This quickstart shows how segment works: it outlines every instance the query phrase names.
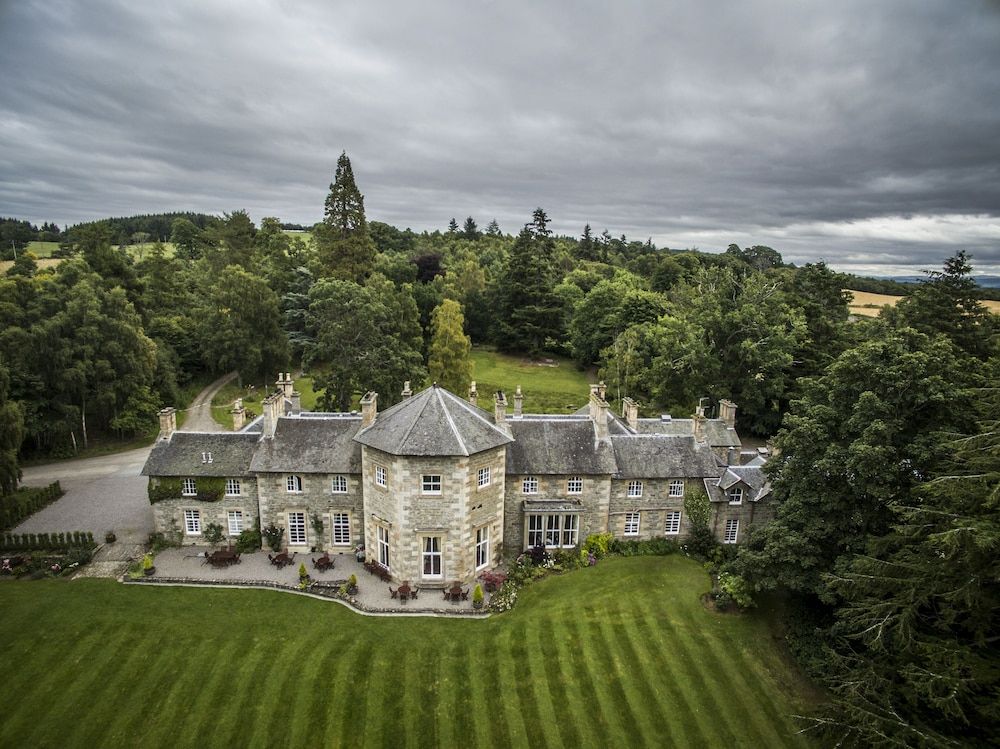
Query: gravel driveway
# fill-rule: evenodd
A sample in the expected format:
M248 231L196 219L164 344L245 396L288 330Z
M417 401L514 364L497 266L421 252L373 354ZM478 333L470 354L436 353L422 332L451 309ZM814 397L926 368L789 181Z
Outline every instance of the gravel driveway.
M144 543L153 529L153 518L146 491L148 479L139 474L152 448L144 448L98 457L55 462L24 469L22 484L28 486L44 486L58 479L66 493L62 498L31 516L13 530L18 533L62 532L79 530L93 532L96 541L103 542L106 531L113 529L123 543ZM210 405L215 392L236 375L231 372L212 383L196 397L183 431L221 431L222 427L212 420Z

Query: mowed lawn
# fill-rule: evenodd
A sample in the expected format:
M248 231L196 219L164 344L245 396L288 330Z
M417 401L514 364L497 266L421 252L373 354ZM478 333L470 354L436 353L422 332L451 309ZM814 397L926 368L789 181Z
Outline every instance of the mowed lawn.
M323 747L328 746L667 747L806 747L790 715L810 709L800 694L810 690L778 655L763 617L714 614L698 602L710 581L694 561L676 557L608 559L596 567L541 581L526 589L514 611L485 620L361 616L335 603L270 591L127 587L104 580L0 582L0 656L6 668L0 683L0 747Z

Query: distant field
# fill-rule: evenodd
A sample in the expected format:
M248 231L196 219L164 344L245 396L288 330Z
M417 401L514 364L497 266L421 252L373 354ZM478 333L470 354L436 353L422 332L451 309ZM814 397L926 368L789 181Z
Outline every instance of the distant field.
M579 370L571 360L557 357L545 357L540 360L530 360L524 357L512 356L476 347L472 353L474 368L473 377L476 381L480 405L487 410L492 410L492 395L497 390L505 391L509 408L513 408L513 395L517 385L521 385L524 396L524 412L543 413L570 413L587 404L589 396L589 382L587 373Z
M903 296L886 295L852 290L850 293L853 297L849 307L852 314L870 317L878 317L883 306L894 306ZM984 300L983 304L995 314L1000 314L1000 301Z
M26 250L31 252L39 259L38 264L40 268L54 267L61 262L61 258L51 258L52 253L59 247L57 242L40 242L36 241L28 243ZM148 256L153 246L154 242L148 242L141 245L128 245L125 249L134 261L139 261ZM0 261L0 273L5 273L13 264L13 260ZM169 257L174 255L175 249L172 243L164 242L165 254Z

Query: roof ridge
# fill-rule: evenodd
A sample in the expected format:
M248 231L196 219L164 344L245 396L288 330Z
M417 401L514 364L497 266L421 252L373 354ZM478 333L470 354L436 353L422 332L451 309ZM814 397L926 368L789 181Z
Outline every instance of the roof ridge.
M412 420L409 426L398 441L395 446L398 451L403 446L425 410L429 397L424 399L418 411Z
M437 395L439 403L454 434L464 455L469 456L468 449L454 421L450 412L441 395L441 390L435 387L434 390Z
M506 437L507 435L484 415L485 411L468 403L454 394L442 388L437 388L437 391L447 393L465 408L466 411L481 421L486 425L490 427Z

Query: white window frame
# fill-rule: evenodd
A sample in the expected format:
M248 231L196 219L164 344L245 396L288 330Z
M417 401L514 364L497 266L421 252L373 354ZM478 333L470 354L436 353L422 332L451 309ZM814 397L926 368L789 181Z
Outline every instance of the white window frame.
M387 471L385 467L375 463L374 470L374 480L375 484L381 487L387 487Z
M389 529L384 526L376 526L376 542L378 561L386 570L390 570L390 552Z
M241 510L229 510L227 513L227 518L229 533L230 536L238 536L243 530L243 514Z
M441 548L442 546L440 536L425 536L422 540L421 567L422 579L437 580L443 579L443 558ZM431 571L428 572L428 564Z
M225 496L230 497L234 497L241 496L242 490L241 480L237 478L227 478L226 483Z
M734 544L738 543L739 525L740 522L738 518L730 518L726 520L723 543L726 544Z
M631 480L628 485L627 492L627 496L630 498L641 498L643 494L643 482L638 480Z
M664 533L667 535L677 535L680 533L680 529L682 513L680 510L670 510L666 512Z
M476 529L475 561L476 563L475 569L479 570L488 566L490 562L490 526L484 526Z
M631 537L639 535L640 532L641 512L625 512L625 518L623 535Z
M286 476L286 492L292 494L302 494L302 478L298 475L290 474Z
M567 481L567 494L581 494L583 491L583 478L580 476L572 476Z
M193 478L183 478L181 481L181 497L193 497L197 495L197 481Z
M333 512L331 515L331 525L332 543L336 546L347 546L351 545L350 513L346 512Z
M538 494L538 480L536 476L525 476L522 480L522 493L527 494Z
M337 494L348 493L348 483L346 475L333 475L331 482L331 492Z
M491 484L491 468L487 466L478 469L477 486L481 489Z
M549 514L545 516L545 544L546 548L559 548L561 537L561 515L557 514Z
M744 491L742 486L738 485L734 485L727 490L726 493L727 498L730 505L742 505Z
M201 525L200 511L197 509L183 509L183 515L184 519L185 535L192 536L200 536L202 532Z
M578 541L579 525L579 514L569 513L562 516L561 544L563 548L568 548L575 547Z
M306 513L303 511L288 511L287 518L288 544L298 546L307 545L308 541L306 525Z
M544 531L544 515L535 513L528 514L527 547L534 548L535 546L544 545L545 538Z
M426 474L421 476L421 493L428 495L440 495L442 492L442 476L437 474Z
M685 484L683 479L674 479L669 482L668 493L668 497L683 497L685 492Z

